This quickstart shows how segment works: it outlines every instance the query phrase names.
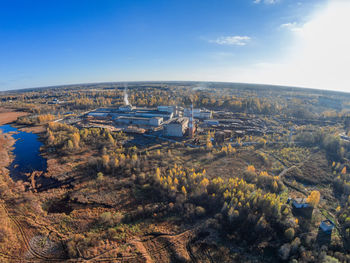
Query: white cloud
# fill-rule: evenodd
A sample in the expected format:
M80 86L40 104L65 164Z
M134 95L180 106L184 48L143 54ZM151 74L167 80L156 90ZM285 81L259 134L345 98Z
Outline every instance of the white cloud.
M285 23L280 25L280 28L283 29L287 29L294 32L297 32L301 30L301 27L295 22L288 22L290 23Z
M247 44L251 39L250 37L246 36L222 36L224 37L220 37L214 40L211 40L208 42L213 43L220 45L228 45L243 46L247 45Z
M253 4L254 3L257 4L261 3L268 4L275 4L279 2L279 0L254 0Z

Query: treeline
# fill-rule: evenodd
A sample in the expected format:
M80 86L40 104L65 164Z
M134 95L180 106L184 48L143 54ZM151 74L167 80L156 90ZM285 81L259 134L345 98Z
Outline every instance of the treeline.
M343 141L341 141L340 137L333 134L329 131L324 131L320 129L310 132L301 132L295 137L295 141L299 142L303 145L307 147L314 147L316 146L326 151L328 159L331 161L342 162L344 157L346 158L350 158L350 144Z
M100 128L84 128L80 130L73 126L65 124L51 122L48 125L46 135L46 145L54 149L58 153L63 155L67 154L71 154L88 147L96 149L102 149L105 147L117 146L121 149L121 145L117 141L124 139L125 135L121 132L115 133L111 133L108 129ZM123 151L122 149L119 151Z
M25 117L19 117L16 122L17 124L24 125L33 125L44 124L53 121L55 118L55 116L51 114L45 114L36 116L32 117L23 116Z
M187 107L193 103L195 107L203 107L214 110L229 110L235 112L270 115L275 114L304 119L319 118L326 119L342 118L350 115L345 111L336 111L326 105L322 105L322 110L313 96L308 97L306 96L302 99L295 98L291 95L289 99L282 96L276 96L273 92L262 95L256 92L233 92L229 89L204 90L194 90L189 86L169 86L165 88L161 86L151 86L147 87L140 85L128 89L129 101L132 105L154 107L161 105L176 105ZM102 89L96 89L92 86L88 88L77 87L71 88L52 89L27 92L22 94L17 94L11 101L11 105L16 105L36 114L42 114L57 111L75 111L88 110L100 107L107 107L123 105L124 89L116 85L110 88ZM57 99L64 103L51 105L47 103L54 99ZM4 98L9 98L5 94Z

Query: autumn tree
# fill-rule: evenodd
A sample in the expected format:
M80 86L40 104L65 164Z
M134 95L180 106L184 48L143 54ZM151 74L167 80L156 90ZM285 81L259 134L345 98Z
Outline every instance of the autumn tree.
M49 129L48 131L47 134L48 132L47 142L49 145L53 145L54 144L55 138L53 134Z
M320 192L316 190L315 190L310 193L310 194L307 198L306 202L313 206L314 207L316 207L318 204L320 200Z
M186 186L182 186L181 191L186 197L187 195L187 191L185 187Z
M77 132L75 132L72 137L72 141L75 148L77 149L79 148L80 138L80 134Z
M115 143L115 141L113 137L110 133L108 133L107 138L108 138L108 142L112 145L116 144Z
M106 154L102 156L102 163L105 168L107 168L109 165L110 158L109 155Z
M341 174L345 175L347 172L346 166L345 165L341 171Z
M70 151L74 150L74 145L72 141L73 140L68 140L67 145L67 149Z
M253 165L249 165L247 168L247 171L252 173L256 173L254 172L256 171L254 166Z
M101 182L101 180L102 182L104 178L104 174L102 172L98 172L100 173L97 173L97 181Z
M214 134L209 131L206 138L206 148L209 150L211 150L213 147L212 141L211 140L213 136L213 135Z

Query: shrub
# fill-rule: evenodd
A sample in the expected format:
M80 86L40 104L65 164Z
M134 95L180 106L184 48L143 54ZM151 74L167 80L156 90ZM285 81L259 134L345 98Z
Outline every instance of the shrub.
M294 237L295 233L294 229L292 228L287 228L289 229L285 230L284 234L287 239L291 241Z
M198 206L195 208L195 212L196 216L200 217L204 216L206 212L205 208L201 207L202 206Z

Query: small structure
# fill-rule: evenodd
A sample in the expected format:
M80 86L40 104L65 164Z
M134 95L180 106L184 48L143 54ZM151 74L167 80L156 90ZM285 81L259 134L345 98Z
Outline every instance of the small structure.
M164 130L164 134L165 136L176 137L183 137L188 127L189 119L184 117L182 117L173 120L166 125L165 124Z
M303 208L307 208L312 207L306 202L306 198L295 198L297 199L293 199L292 204L294 208L299 209Z
M51 100L53 101L49 101L48 104L59 104L63 103L63 102L56 98L55 98L53 99Z
M306 198L294 198L296 199L292 199L292 212L294 216L301 216L308 219L311 219L312 217L313 212L314 208L311 204L308 203Z
M335 226L334 222L332 220L328 219L323 221L320 223L320 228L323 232L327 233L331 233L333 229Z

